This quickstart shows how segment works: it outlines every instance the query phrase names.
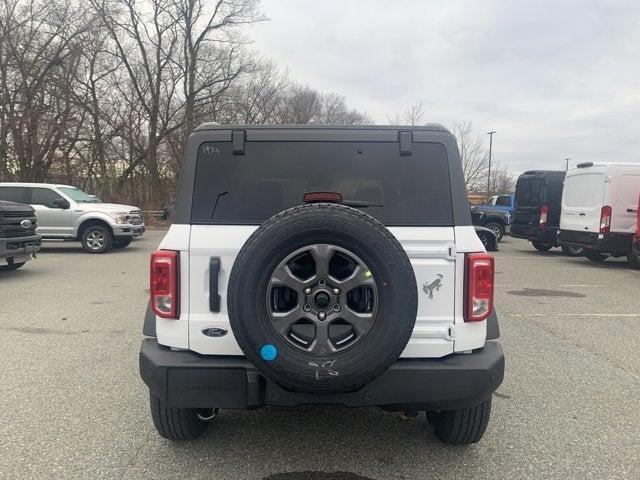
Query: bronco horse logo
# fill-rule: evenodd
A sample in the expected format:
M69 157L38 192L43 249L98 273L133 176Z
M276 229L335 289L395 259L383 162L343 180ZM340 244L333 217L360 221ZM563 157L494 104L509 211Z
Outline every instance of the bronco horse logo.
M443 276L442 274L436 274L436 279L423 285L423 291L427 294L429 299L432 299L434 291L438 291L443 284L442 280Z

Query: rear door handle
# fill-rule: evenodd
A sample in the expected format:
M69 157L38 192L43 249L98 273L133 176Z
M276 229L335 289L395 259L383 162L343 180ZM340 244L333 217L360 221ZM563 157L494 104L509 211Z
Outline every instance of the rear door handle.
M209 305L210 303L210 311L215 312L220 312L220 296L218 290L219 273L221 266L220 257L211 257L210 260L209 278L210 288Z
M639 211L636 209L627 208L626 211L629 213L635 213Z
M585 213L579 213L580 216L584 216L587 214Z

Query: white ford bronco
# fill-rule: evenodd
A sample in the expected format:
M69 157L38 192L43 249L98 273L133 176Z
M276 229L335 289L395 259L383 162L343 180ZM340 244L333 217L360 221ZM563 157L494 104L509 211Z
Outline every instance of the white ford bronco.
M486 253L472 226L456 139L440 124L422 127L230 126L203 124L189 137L174 221L151 261L150 307L145 318L139 370L150 391L151 416L160 436L175 440L200 437L219 409L253 409L265 406L290 407L313 404L336 404L352 407L376 406L414 416L423 411L438 438L447 443L466 444L480 440L489 420L492 394L503 380L504 361L493 303L493 258Z

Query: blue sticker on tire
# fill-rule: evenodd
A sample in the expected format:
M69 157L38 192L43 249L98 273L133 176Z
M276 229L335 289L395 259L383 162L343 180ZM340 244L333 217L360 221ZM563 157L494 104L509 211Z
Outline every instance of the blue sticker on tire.
M274 360L277 356L277 351L276 347L270 344L269 344L262 346L260 353L262 358L266 361L270 361Z

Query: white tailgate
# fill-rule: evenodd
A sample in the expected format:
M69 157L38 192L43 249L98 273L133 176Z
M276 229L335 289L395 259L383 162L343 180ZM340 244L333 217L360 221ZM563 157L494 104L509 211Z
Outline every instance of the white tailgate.
M227 297L228 279L237 254L244 243L257 227L253 226L228 226L192 225L189 252L189 349L204 354L229 355L243 355L231 331L227 310ZM419 300L416 324L413 334L402 356L407 357L439 357L452 353L455 346L449 332L454 324L455 288L455 258L449 249L454 247L454 229L450 227L393 227L389 230L396 236L406 250L416 274ZM220 312L214 313L209 310L209 265L211 257L221 257L221 268L219 276ZM201 330L211 327L224 328L229 334L219 337L206 337Z
M599 232L601 208L603 204L605 189L605 181L606 177L604 171L594 171L595 167L576 174L566 176L563 192L560 228L564 230Z

